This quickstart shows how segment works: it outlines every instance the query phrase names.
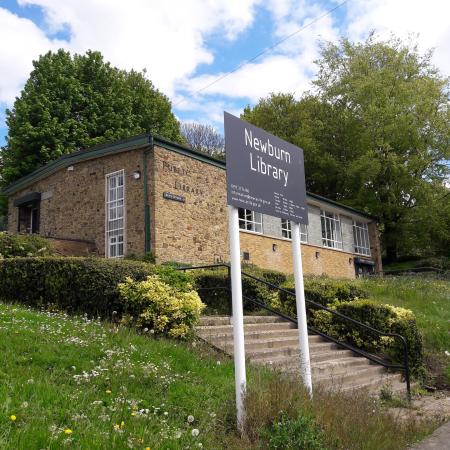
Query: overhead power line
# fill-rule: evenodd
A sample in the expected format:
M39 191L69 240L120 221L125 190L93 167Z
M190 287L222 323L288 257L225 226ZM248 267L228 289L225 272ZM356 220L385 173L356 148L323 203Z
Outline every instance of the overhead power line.
M193 92L191 96L195 95L207 89L222 80L234 73L246 65L254 61L266 53L272 50L301 32L319 21L323 18L330 15L335 11L350 1L351 0L344 0L338 4L333 8L325 12L321 15L306 24L287 36L273 44L257 54L253 57L241 63L232 70L227 72L201 88ZM174 108L186 100L185 97L173 105Z

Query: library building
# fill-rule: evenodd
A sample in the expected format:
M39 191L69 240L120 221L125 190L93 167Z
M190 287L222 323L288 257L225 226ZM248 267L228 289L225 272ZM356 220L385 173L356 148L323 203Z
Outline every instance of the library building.
M226 191L226 166L225 162L164 139L146 134L68 154L9 185L4 191L8 198L8 232L13 233L35 233L52 240L53 245L61 254L78 256L91 255L115 258L152 252L158 263L173 261L195 264L209 264L229 261ZM381 257L376 218L365 213L314 194L307 192L308 226L301 226L303 269L305 274L347 278L381 272ZM241 262L288 273L292 273L291 222L245 209L239 209Z

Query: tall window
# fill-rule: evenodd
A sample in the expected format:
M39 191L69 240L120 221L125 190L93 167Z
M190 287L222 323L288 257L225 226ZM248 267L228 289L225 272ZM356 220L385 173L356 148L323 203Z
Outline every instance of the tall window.
M282 236L285 238L291 239L292 237L291 228L291 224L290 220L286 219L281 219L281 228ZM300 224L300 238L301 242L307 243L308 240L307 235L307 225L303 224Z
M125 177L124 170L123 170L106 175L106 256L110 258L120 257L124 256L125 215L125 206L124 202L125 194Z
M363 255L370 256L370 246L368 230L368 224L360 222L353 221L353 229L354 243L355 253L361 254Z
M257 233L262 233L262 214L257 212L252 211L248 209L239 208L239 227L244 230L253 231Z
M322 239L323 246L340 249L342 249L342 238L340 220L338 215L333 213L328 212L321 210L321 217Z

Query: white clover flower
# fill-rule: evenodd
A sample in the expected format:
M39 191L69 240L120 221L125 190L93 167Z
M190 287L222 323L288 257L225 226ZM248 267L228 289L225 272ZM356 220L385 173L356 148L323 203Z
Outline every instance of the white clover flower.
M21 405L22 408L27 408L29 406L28 402L24 401Z
M187 418L187 420L189 423L193 423L195 419L193 415L189 415Z
M199 430L197 429L193 429L191 432L191 434L193 437L197 437L199 434Z

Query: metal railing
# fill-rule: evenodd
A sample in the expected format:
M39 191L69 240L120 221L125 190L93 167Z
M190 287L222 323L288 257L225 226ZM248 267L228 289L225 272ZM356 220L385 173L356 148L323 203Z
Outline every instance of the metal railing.
M307 305L317 309L326 311L333 315L358 327L382 337L388 337L396 339L401 342L403 350L403 364L393 364L378 356L365 351L346 342L335 338L309 325L308 326L308 331L321 336L325 339L353 352L367 359L388 369L402 370L405 377L408 399L411 395L409 359L408 356L408 345L406 339L401 334L383 332L320 304L307 299L305 299ZM206 265L177 268L182 271L221 268L226 268L228 277L227 286L209 287L196 289L199 291L206 290L227 290L230 292L228 306L228 310L232 316L231 287L231 269L229 264L222 263L220 264ZM297 319L289 316L271 307L262 301L243 295L243 299L269 312L297 325ZM295 297L295 292L280 287L276 285L246 272L242 271L242 276L252 279L265 285L273 290L286 293L288 295Z

